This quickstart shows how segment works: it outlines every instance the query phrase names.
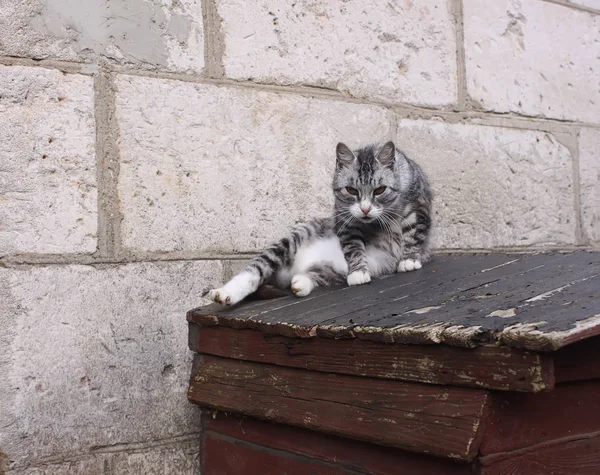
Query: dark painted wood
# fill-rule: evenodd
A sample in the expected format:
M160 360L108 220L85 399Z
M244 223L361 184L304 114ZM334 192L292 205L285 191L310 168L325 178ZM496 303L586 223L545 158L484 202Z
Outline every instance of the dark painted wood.
M494 456L483 457L479 460L482 464L479 470L479 475L598 475L600 471L600 433L586 435L576 439L531 448L530 450L512 453L508 458L500 459Z
M205 406L296 426L416 452L463 460L471 460L477 452L482 435L481 422L487 405L488 393L482 390L437 386L323 373L202 355L197 375L192 378L188 395L189 401Z
M206 436L204 456L204 475L334 475L355 473L327 464L286 453L263 449L259 447L236 443L234 441L224 440L209 435Z
M540 391L552 388L554 384L551 356L503 347L485 346L472 349L457 348L443 345L402 345L379 343L355 339L343 340L334 340L323 338L292 338L266 334L256 330L236 330L225 327L202 327L190 322L190 348L194 351L212 355L324 372L456 386L522 391Z
M439 256L419 271L391 276L377 280L367 286L320 289L305 299L286 297L272 300L249 302L233 308L212 306L194 310L188 313L189 320L204 325L221 325L236 328L250 328L286 336L312 337L316 335L333 338L353 338L414 344L437 343L468 347L489 343L495 343L539 351L553 351L584 338L600 334L600 253L581 251L565 254L458 256Z
M587 340L572 344L561 349L554 354L554 371L557 382L577 381L595 379L600 379L600 337L594 337Z
M221 434L234 440L247 442L260 446L303 456L313 460L319 460L352 472L376 475L387 475L399 473L406 475L440 474L447 475L467 475L472 473L470 465L412 453L400 450L327 435L304 429L280 424L275 424L250 418L243 418L219 414L214 417L210 416L205 418L205 429L207 434Z
M518 393L496 393L492 396L489 417L486 422L486 430L480 450L481 454L485 455L512 451L568 437L600 431L600 380L557 385L552 392L534 394Z

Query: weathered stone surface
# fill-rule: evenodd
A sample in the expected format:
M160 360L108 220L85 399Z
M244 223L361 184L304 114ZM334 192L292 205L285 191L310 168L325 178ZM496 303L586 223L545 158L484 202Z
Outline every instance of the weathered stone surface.
M51 456L53 460L68 459L76 454L95 453L116 444L142 443L196 433L199 429L199 411L186 400L191 358L187 345L186 310L207 302L200 298L204 289L221 281L221 263L214 261L183 262L141 263L123 265L23 267L16 269L0 269L0 285L3 322L13 330L4 334L4 344L0 349L0 361L3 378L0 393L0 445L15 468L38 464Z
M218 12L222 19L221 28L225 45L224 65L226 76L240 80L251 79L260 82L284 84L307 84L345 91L354 96L366 97L387 102L402 102L431 106L446 106L456 101L456 52L455 35L448 3L444 0L433 0L426 2L380 2L352 0L341 2L289 2L284 0L248 2L241 0L217 0Z
M582 128L579 139L580 154L579 158L580 172L580 191L582 211L582 224L584 235L590 241L597 244L600 243L600 130L594 129Z
M114 453L98 451L93 455L80 457L63 462L50 463L39 466L13 470L7 473L11 475L148 475L200 475L199 447L200 435L190 437L184 441L175 441L170 444L163 442L160 446L134 449L123 447L123 451Z
M295 223L329 213L332 202L331 181L335 159L335 145L340 140L353 146L392 137L390 113L383 108L239 88L229 88L139 77L120 77L117 81L117 116L120 126L120 155L119 194L124 215L122 235L124 246L131 250L154 251L190 250L208 252L254 251L279 238Z
M600 123L600 84L597 79L600 74L600 17L573 8L537 0L464 0L465 44L468 94L485 109L503 112L514 112L528 115Z
M572 169L572 161L569 151L548 133L495 127L402 120L398 129L398 146L419 163L430 177L435 193L434 209L435 217L434 246L444 248L490 248L502 246L519 246L569 244L575 243L575 224Z
M42 68L0 66L0 254L29 252L50 253L88 253L96 250L97 208L94 103L92 77L64 73Z
M120 0L107 2L103 0L87 0L83 2L75 0L32 0L14 1L0 2L0 54L40 58L48 58L78 61L90 61L107 60L122 63L131 63L145 67L174 70L202 70L204 63L201 0Z

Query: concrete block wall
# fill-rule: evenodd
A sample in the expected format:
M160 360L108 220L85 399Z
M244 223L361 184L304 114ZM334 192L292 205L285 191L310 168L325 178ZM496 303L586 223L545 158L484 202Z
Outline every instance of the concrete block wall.
M328 213L331 202L329 184L337 141L353 145L391 138L429 173L436 193L434 246L440 251L600 247L600 0L496 0L364 1L120 0L116 1L8 0L0 3L0 301L0 474L198 474L199 409L187 405L185 394L190 367L184 311L202 303L202 291L228 278L246 259L297 222Z

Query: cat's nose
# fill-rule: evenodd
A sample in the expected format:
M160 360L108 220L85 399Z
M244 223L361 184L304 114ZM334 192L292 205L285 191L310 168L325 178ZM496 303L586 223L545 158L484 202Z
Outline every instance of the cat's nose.
M365 216L368 215L372 208L371 206L365 207L361 206L361 209L363 213Z

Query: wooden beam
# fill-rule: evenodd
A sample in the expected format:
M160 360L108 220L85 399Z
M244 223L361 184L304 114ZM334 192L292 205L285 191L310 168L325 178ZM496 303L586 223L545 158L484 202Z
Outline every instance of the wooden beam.
M529 450L510 453L508 457L498 460L495 456L481 457L478 475L514 475L518 474L529 475L598 475L600 471L600 433L583 435L569 440L533 447Z
M209 437L220 437L236 444L247 443L256 450L270 449L284 457L288 454L294 454L312 460L317 460L338 467L343 474L346 469L351 473L367 473L373 475L388 475L392 473L401 473L406 475L440 474L449 475L468 475L473 473L470 465L400 450L333 436L291 426L266 422L251 418L231 416L220 413L214 416L210 415L204 417L204 433ZM210 458L211 454L201 455L201 459ZM253 472L236 471L241 474ZM288 473L295 473L288 469Z
M445 387L316 372L241 361L211 356L197 356L202 362L195 365L197 374L192 378L188 395L190 401L205 406L337 435L400 448L411 451L462 460L472 460L477 453L482 436L481 423L488 400L488 391L473 389Z
M544 443L550 443L557 439L595 432L600 432L600 380L559 385L551 392L534 394L518 393L496 393L492 396L489 414L486 424L487 429L480 450L480 454L487 455L509 452Z
M550 389L554 386L553 369L551 356L503 347L484 346L468 350L444 345L405 345L378 343L356 339L348 340L333 340L325 338L291 338L267 334L253 330L236 330L225 327L203 327L190 323L190 348L194 351L212 355L324 372L436 384L515 391L537 392Z
M215 475L219 474L274 475L288 474L301 475L340 475L354 473L339 469L335 466L287 453L270 450L262 450L258 447L247 444L240 444L230 440L224 440L208 434L205 441L205 450L202 456L205 469L203 473Z

